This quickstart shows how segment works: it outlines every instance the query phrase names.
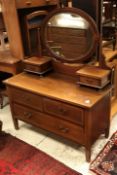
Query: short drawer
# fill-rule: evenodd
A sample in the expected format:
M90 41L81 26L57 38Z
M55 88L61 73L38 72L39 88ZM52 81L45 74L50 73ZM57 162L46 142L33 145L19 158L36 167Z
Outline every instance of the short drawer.
M37 66L29 64L24 64L24 70L32 72L36 73L34 72L38 73L41 72L40 68Z
M42 97L36 94L31 94L33 93L24 90L13 88L11 90L13 101L14 101L21 104L26 105L28 106L36 109L42 111Z
M84 123L84 113L82 108L70 105L57 101L46 98L43 99L44 107L44 111L49 114L51 114L55 116L61 117L69 121L73 122L77 124L83 125Z
M23 106L15 103L13 103L13 117L17 118L18 119L22 120L29 123L38 125L40 122L40 117L41 113L40 113L36 110Z
M98 87L100 85L100 81L97 79L92 78L90 77L80 76L79 78L79 82L77 83L81 84L88 85L95 87Z
M16 0L16 8L27 8L39 6L55 5L58 3L58 0Z
M46 62L48 63L43 63L41 64L40 62L40 65L31 64L27 64L25 60L24 65L24 70L28 72L34 72L32 73L42 74L46 72L51 69L51 61Z
M32 110L17 104L14 104L14 117L18 119L22 120L39 127L43 129L45 129L52 132L64 137L72 140L77 142L81 144L84 144L84 135L83 128L74 124L70 123L58 118L52 117L46 114Z

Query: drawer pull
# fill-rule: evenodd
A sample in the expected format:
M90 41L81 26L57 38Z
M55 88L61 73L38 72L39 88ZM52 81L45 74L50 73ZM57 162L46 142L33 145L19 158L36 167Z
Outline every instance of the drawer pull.
M48 2L49 4L50 0L45 0L47 4Z
M68 133L69 132L69 128L66 128L62 126L59 126L59 130L64 133Z
M32 2L31 1L27 1L26 4L27 5L31 5Z
M68 112L66 111L68 110L60 108L59 110L63 116L64 115Z
M24 112L24 117L25 115L28 119L32 117L32 113L28 112Z

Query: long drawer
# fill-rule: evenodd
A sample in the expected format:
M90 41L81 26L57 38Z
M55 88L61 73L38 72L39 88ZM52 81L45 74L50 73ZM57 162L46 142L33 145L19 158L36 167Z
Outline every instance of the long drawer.
M11 89L12 97L13 101L27 106L34 108L41 111L43 110L42 101L42 97L38 95L32 93L24 90L13 88Z
M27 8L34 7L43 6L52 5L56 5L58 2L58 0L16 0L16 8L20 9L21 8Z
M55 101L57 100L52 100L48 98L43 98L44 108L44 112L48 113L49 114L60 117L72 122L83 126L84 124L84 112L82 108L78 107L63 103L64 102Z
M39 127L47 130L57 134L65 137L66 138L70 139L77 142L81 144L84 144L84 131L82 127L76 125L63 120L55 117L50 116L46 114L39 112L36 111L20 105L16 104L14 104L13 109L14 113L14 117L18 119L22 120L31 124L33 124Z

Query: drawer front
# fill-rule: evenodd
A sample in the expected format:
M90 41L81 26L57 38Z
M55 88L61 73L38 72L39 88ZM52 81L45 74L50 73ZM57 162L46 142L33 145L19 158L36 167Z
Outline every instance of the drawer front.
M16 8L27 8L39 6L55 5L58 3L58 0L16 0Z
M18 103L26 105L30 107L32 107L38 110L42 111L42 107L43 109L42 104L42 100L41 96L37 95L38 94L33 94L30 92L25 91L20 89L16 89L12 88L11 91L13 99L13 101L14 101Z
M34 72L38 73L41 72L40 68L37 66L29 64L25 64L24 66L24 70L32 72L36 73Z
M82 108L73 106L72 105L68 105L64 103L53 100L46 98L43 99L44 103L44 111L49 114L51 114L55 116L61 117L69 121L73 122L77 124L83 125L84 123L84 113Z
M91 86L98 87L100 85L100 81L99 80L88 77L86 77L80 76L79 79L79 83Z
M25 62L24 66L24 70L27 71L37 73L44 73L50 69L51 69L51 62L47 62L49 63L44 63L40 65L38 65L26 64Z
M40 112L38 112L34 110L29 109L20 105L14 104L14 116L19 119L35 125L43 129L45 129L52 132L64 137L70 139L79 143L84 144L84 137L83 128L73 124L57 118L53 117L50 116Z

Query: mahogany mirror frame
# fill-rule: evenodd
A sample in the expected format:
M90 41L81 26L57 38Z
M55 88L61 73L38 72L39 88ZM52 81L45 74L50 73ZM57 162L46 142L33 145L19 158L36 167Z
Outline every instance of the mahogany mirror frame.
M42 42L44 46L53 57L59 61L67 63L82 63L86 61L89 61L92 55L96 52L96 48L99 44L99 34L98 29L96 25L94 20L86 13L83 10L75 8L70 7L67 7L63 8L59 8L55 10L48 14L46 18L44 20L42 24L41 30ZM94 41L92 41L90 49L83 55L79 57L74 59L70 59L70 60L66 58L61 57L53 52L46 40L46 27L49 20L55 15L59 14L60 13L71 13L76 14L80 16L86 20L89 24L93 37L92 36L93 40Z

